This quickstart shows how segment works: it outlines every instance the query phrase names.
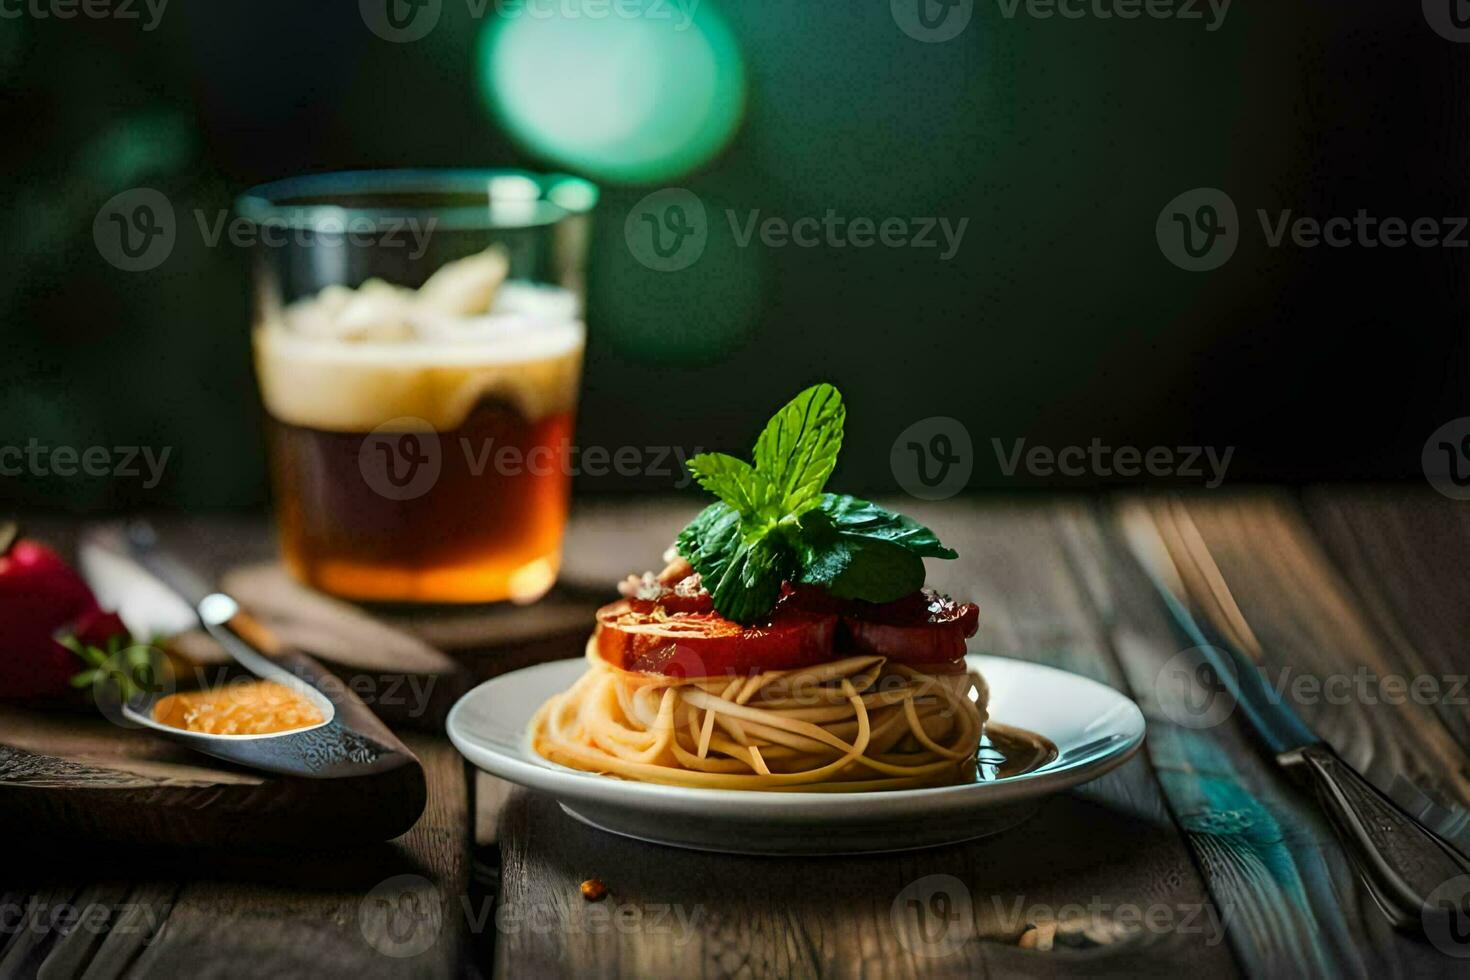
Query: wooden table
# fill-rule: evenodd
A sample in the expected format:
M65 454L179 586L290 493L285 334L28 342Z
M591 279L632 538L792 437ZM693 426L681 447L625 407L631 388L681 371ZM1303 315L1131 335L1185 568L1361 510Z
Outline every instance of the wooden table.
M380 847L337 853L263 857L246 853L135 853L76 844L62 853L11 840L0 866L0 976L514 976L882 976L985 974L1207 977L1237 975L1465 975L1464 962L1393 931L1370 903L1319 811L1254 749L1236 719L1204 730L1173 723L1159 671L1185 647L1119 538L1116 497L954 501L904 508L936 528L962 558L933 566L932 583L982 603L982 628L971 649L1058 665L1127 691L1149 716L1149 741L1135 760L1089 786L1049 801L1030 823L996 838L936 850L871 858L759 859L677 851L608 836L575 823L551 801L468 770L441 736L408 735L430 773L431 805L412 833ZM1465 686L1470 636L1470 508L1418 489L1328 489L1201 494L1185 503L1266 651L1272 679L1347 677L1351 694L1311 698L1299 707L1311 725L1382 788L1466 847L1470 844L1470 693ZM582 507L572 536L566 579L592 587L632 565L652 565L690 505L643 504ZM169 537L189 542L217 568L271 549L262 520L168 521ZM956 911L942 935L917 933L905 900L937 889ZM1435 678L1435 698L1395 698L1391 675ZM606 902L584 902L577 884L596 875L610 887ZM32 533L66 540L72 525L36 520ZM93 908L93 925L67 929L66 911Z

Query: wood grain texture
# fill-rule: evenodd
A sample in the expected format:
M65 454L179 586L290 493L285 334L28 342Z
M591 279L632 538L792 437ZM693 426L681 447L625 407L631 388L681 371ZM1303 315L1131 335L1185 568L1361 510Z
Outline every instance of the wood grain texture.
M0 976L286 975L713 976L1376 976L1451 975L1460 963L1395 933L1366 901L1336 840L1310 802L1265 762L1234 721L1201 730L1176 723L1165 708L1177 691L1156 681L1181 644L1104 513L1082 499L1020 505L952 502L904 508L936 527L964 559L931 565L932 581L982 603L982 630L971 649L1053 663L1119 687L1142 704L1151 724L1144 755L1096 783L1048 801L1029 823L996 838L932 851L862 858L762 859L684 852L612 837L579 824L548 799L478 776L473 814L462 763L447 743L421 735L407 740L429 770L430 810L409 835L381 846L267 860L217 850L187 858L167 851L106 851L70 841L66 852L36 850L2 866L0 908L19 907L31 928L0 930ZM1450 575L1470 541L1461 517L1435 504L1323 491L1306 497L1213 495L1190 509L1276 668L1315 674L1360 664L1379 672L1463 672L1470 583ZM515 628L487 635L476 616L421 617L471 670L489 673L578 651L603 587L629 567L652 566L689 507L646 503L585 510L574 529L568 591ZM1335 746L1413 811L1453 819L1463 805L1467 776L1464 708L1437 705L1314 705L1301 709ZM202 552L212 573L272 554L263 520L164 522L165 543ZM906 905L916 885L940 888L960 915L936 933ZM97 910L102 927L58 928L44 918L59 907ZM577 885L595 875L611 888L604 903L584 902ZM1157 928L1124 928L1119 911L1155 909ZM388 956L412 940L431 927L433 941L416 956ZM32 528L65 544L74 526L33 521ZM426 901L439 915L423 926Z
M360 978L459 975L466 961L468 926L457 901L468 890L469 810L462 760L444 740L413 736L408 743L425 765L430 782L430 807L415 828L395 841L374 846L296 854L240 854L222 849L186 855L171 849L100 850L74 841L66 852L51 850L21 855L9 869L33 880L57 883L24 890L25 926L0 933L0 975L104 978L166 976L271 978L302 975L339 975ZM422 952L400 957L412 929L395 928L385 915L373 915L379 896L395 903L406 887L443 905L435 926ZM96 919L81 928L54 922L59 909L75 909ZM407 885L393 885L399 876L411 876Z
M1470 552L1470 507L1427 490L1410 491L1383 488L1323 489L1307 491L1303 507L1313 529L1362 601L1362 610L1407 670L1424 675L1462 679L1470 672L1470 575L1466 573L1466 559ZM1470 689L1435 699L1431 707L1459 746L1470 756Z
M1155 596L1143 572L1125 548L1112 508L1076 508L1056 514L1069 543L1069 553L1150 725L1144 751L1157 770L1170 809L1194 851L1215 902L1228 924L1226 934L1245 973L1254 976L1304 976L1451 975L1455 963L1427 945L1395 932L1362 889L1332 829L1309 794L1302 793L1255 747L1236 712L1225 716L1205 714L1184 700L1195 694L1176 683L1175 666L1192 667L1185 641Z
M7 830L30 837L187 846L217 846L243 842L252 846L308 846L325 841L342 844L382 839L412 822L422 790L418 770L410 764L391 771L331 780L283 777L224 764L142 731L123 729L99 717L34 711L0 705L0 815ZM344 812L362 815L347 825L334 822ZM403 804L386 807L385 799Z
M495 820L503 856L501 901L508 921L495 937L495 973L500 976L734 976L1168 975L1229 976L1235 967L1218 934L1218 919L1146 763L1137 760L1079 792L1053 799L1030 822L1001 836L960 846L889 856L807 859L759 859L681 851L611 837L575 822L546 797L516 791ZM981 600L983 626L972 649L1051 662L1112 684L1122 681L1044 508L916 507L915 517L934 522L963 558L932 566L934 584ZM957 915L937 946L923 941L906 901L925 886L944 891ZM607 530L602 541L624 555L652 551L633 526L620 541ZM612 890L607 902L590 906L578 894L578 883L596 875ZM1156 908L1162 928L1124 928L1119 923L1133 910Z
M1465 748L1446 727L1437 703L1466 668L1440 670L1418 653L1412 643L1394 642L1407 634L1384 617L1388 601L1372 578L1396 573L1359 570L1357 586L1335 565L1295 500L1279 492L1242 497L1188 497L1187 508L1266 653L1265 677L1320 736L1379 788L1465 851L1470 852L1467 808L1470 804L1470 769ZM1443 693L1421 698L1413 685L1427 683ZM1384 632L1375 618L1390 624Z

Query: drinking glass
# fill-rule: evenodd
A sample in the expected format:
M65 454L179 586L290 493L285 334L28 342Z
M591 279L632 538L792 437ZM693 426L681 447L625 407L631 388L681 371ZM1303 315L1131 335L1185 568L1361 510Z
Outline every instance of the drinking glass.
M551 588L558 571L570 489L569 455L584 346L584 268L596 187L572 176L494 170L349 172L295 177L252 188L236 205L253 233L255 312L252 334L256 371L268 420L275 507L285 565L298 580L328 593L359 600L449 603L534 600Z

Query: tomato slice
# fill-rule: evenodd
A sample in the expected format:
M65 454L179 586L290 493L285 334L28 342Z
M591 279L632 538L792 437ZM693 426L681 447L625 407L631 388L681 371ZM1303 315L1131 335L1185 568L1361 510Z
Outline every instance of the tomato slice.
M670 612L664 609L639 608L638 600L622 600L599 609L594 639L598 655L611 665L627 670L686 678L744 674L806 666L833 660L837 616L792 609L779 609L767 625L744 627L713 612Z
M978 607L971 603L959 603L930 589L923 589L895 602L879 605L862 604L849 610L842 617L848 640L857 652L881 655L900 663L919 664L951 664L962 660L966 651L965 640L978 630Z

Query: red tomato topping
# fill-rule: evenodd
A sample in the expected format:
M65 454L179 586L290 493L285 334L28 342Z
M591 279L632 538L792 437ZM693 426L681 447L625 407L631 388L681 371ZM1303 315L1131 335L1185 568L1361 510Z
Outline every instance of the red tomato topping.
M959 603L930 589L924 589L894 602L880 605L853 603L843 617L843 623L855 650L889 657L894 661L913 664L949 663L962 659L966 651L965 640L977 632L979 608L971 603Z
M686 678L750 673L807 666L833 659L837 616L792 609L776 611L768 625L744 627L713 612L672 612L637 608L636 601L623 600L599 609L595 637L597 653L607 662L624 670L664 674Z

